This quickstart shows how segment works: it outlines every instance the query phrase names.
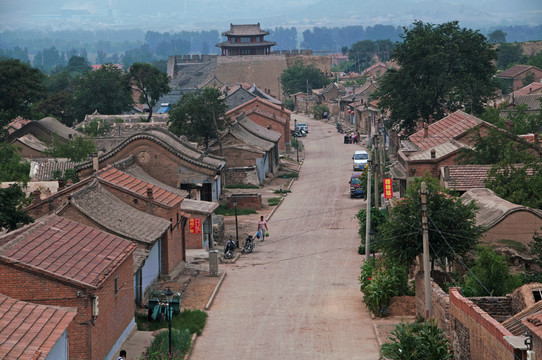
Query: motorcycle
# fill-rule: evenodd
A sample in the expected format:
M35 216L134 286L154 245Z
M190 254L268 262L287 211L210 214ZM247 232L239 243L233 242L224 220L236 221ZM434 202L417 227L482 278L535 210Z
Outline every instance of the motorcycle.
M254 247L253 237L252 235L248 235L245 241L242 252L247 253L247 254L252 252Z
M236 246L231 235L230 234L229 240L226 244L224 248L224 258L226 259L230 259L233 257L235 250Z

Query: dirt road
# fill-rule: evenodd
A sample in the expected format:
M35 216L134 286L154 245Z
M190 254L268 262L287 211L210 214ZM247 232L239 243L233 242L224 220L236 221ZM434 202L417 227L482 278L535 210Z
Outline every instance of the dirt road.
M348 178L352 171L352 152L360 146L343 144L343 139L331 125L296 116L297 121L310 123L308 137L302 139L306 150L306 157L299 177L281 206L269 221L270 237L263 242L257 241L254 253L242 256L236 264L221 265L221 270L227 270L227 275L210 311L207 325L202 336L197 338L190 360L271 359L378 359L378 347L370 316L363 304L357 279L362 259L357 253L359 242L355 213L366 203L362 200L349 198Z

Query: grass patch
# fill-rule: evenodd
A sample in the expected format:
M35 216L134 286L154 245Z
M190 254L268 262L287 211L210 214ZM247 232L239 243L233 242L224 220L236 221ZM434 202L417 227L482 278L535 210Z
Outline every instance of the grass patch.
M508 239L501 239L497 241L499 244L504 245L517 251L521 252L525 252L527 251L527 247L523 244L517 241Z
M227 209L226 206L221 204L217 208L214 212L214 213L218 215L229 216L234 216L235 214L235 208ZM253 209L242 209L238 208L237 211L237 215L246 215L257 214L257 211Z
M277 204L281 201L282 197L272 197L274 198L269 198L268 201L268 205L270 206L274 206L279 205Z
M279 189L274 191L275 194L280 194L289 193L292 191L290 190Z
M236 185L226 185L225 188L230 189L259 189L259 186L257 185L243 184L240 184Z
M300 175L296 172L287 172L289 173L285 173L279 176L281 178L293 178L297 179L299 176Z
M172 317L172 328L180 330L188 329L189 333L192 334L196 333L200 335L206 323L207 315L205 311L185 309L181 313L177 314ZM136 314L135 319L139 331L153 331L168 327L168 321L148 321L147 316Z

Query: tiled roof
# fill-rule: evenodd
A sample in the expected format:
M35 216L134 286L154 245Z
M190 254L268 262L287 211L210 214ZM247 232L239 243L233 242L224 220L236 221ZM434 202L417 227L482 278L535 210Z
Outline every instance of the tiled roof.
M54 180L52 175L56 171L64 172L65 170L74 168L78 163L69 161L66 159L43 159L41 160L35 160L31 161L31 179L38 181L49 181Z
M8 128L10 127L17 130L21 128L25 125L32 121L31 120L23 119L22 117L18 116L6 126L4 127Z
M459 198L464 202L469 202L473 199L479 208L476 214L476 219L477 225L482 225L489 228L495 225L511 213L518 211L527 211L541 218L542 220L542 211L529 208L525 206L515 204L505 200L496 195L492 190L485 188L470 189Z
M30 133L20 137L13 141L18 141L27 146L35 150L41 152L45 152L43 151L47 150L47 145L32 134Z
M542 89L542 82L534 82L520 89L513 92L512 94L517 95L528 95L534 93L539 93Z
M54 306L40 305L14 299L0 294L0 358L8 360L23 359L43 360L47 359L49 354L64 332L65 332L77 313L75 309L62 308Z
M199 167L215 171L222 169L225 165L226 160L220 157L204 153L186 141L179 138L167 130L154 128L131 136L106 153L99 156L99 162L111 158L124 148L129 144L135 141L142 139L153 141L183 160ZM92 167L92 159L81 164L76 167L77 171Z
M184 90L181 94L189 90L194 90L207 79L209 75L215 71L217 67L217 57L211 57L209 61L197 63L184 63L176 64L180 69L179 73L171 81L169 86L174 87Z
M243 142L252 147L260 150L266 152L272 149L275 145L275 143L270 141L264 140L253 134L240 125L239 122L236 122L231 125L229 129L228 128L229 133L242 142Z
M535 315L542 316L542 301L540 301L535 303L529 307L524 309L510 318L501 323L502 325L514 335L519 336L524 335L526 328L523 324L528 325L525 320L530 318ZM530 293L532 293L531 287L537 288L542 288L542 285L538 286L535 284L527 284L522 287L527 287ZM542 328L539 331L539 337L542 338Z
M492 165L450 165L452 166L443 167L441 171L449 171L449 178L444 177L443 176L446 188L458 191L465 191L476 188L484 188L487 177L487 172L491 169Z
M139 196L147 198L147 189L151 188L153 192L153 200L168 207L172 207L177 205L182 201L183 197L177 194L155 185L135 177L112 166L108 166L96 174L99 179L128 191L139 195Z
M364 70L363 69L362 74L365 74L370 72L375 69L380 67L386 69L387 69L386 64L385 64L381 62L377 62L377 63L370 66Z
M512 67L501 72L496 75L499 78L513 78L519 75L524 72L536 67L528 65L514 65Z
M264 91L263 91L254 84L253 84L250 89L248 89L249 92L255 95L260 98L264 99L273 104L281 106L282 102L272 96Z
M246 115L242 115L237 118L237 122L246 130L252 134L260 138L271 142L275 142L279 141L282 136L282 134L278 132L271 130L259 125L251 120Z
M527 105L527 109L530 110L537 110L541 109L541 106L542 94L532 94L528 95L516 95L511 98L511 104L514 105L520 105L524 104Z
M140 211L133 207L126 204L108 191L95 179L91 184L73 193L68 203L73 206L91 219L105 228L109 231L117 235L146 244L151 244L160 239L163 234L169 229L170 222L162 218ZM56 213L62 215L62 209Z
M417 151L412 153L407 152L404 154L408 156L409 161L420 160L431 160L431 151L435 149L435 158L438 159L458 151L458 150L467 146L467 145L458 142L453 140L435 146L434 148L421 151Z
M228 111L248 102L257 96L249 92L241 86L237 86L236 90L228 93L224 100L228 107Z
M248 24L236 25L230 24L230 30L227 31L222 33L223 36L232 35L238 36L249 35L263 35L270 34L266 31L261 30L260 25L259 23L255 24Z
M187 212L192 213L211 214L220 204L213 202L203 201L188 199L184 199L181 205L181 210Z
M448 141L460 135L482 123L482 120L459 110L428 126L428 136L424 137L425 130L423 129L411 135L409 138L420 150L426 150Z
M132 255L135 248L135 244L119 237L73 221L55 215L51 215L37 220L35 224L23 228L18 231L15 238L0 248L0 261L64 281L83 287L94 289L98 289L106 280L126 259Z
M105 66L102 64L98 64L96 65L90 65L93 71L99 70L102 66ZM124 69L122 68L124 67L120 64L113 64L114 67L120 70Z
M69 140L76 136L83 136L85 135L73 129L66 126L59 121L51 117L46 117L36 122L38 123L52 133L53 133L64 139Z
M243 103L236 107L229 110L226 114L226 116L228 116L235 112L237 112L245 108L247 108L253 106L258 106L258 104L262 104L283 113L285 117L291 115L291 111L282 107L281 105L278 105L259 97L254 97L256 98L251 99L244 103Z

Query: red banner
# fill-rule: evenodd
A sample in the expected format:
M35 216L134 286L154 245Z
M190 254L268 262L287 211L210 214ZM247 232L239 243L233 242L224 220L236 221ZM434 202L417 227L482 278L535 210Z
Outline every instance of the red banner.
M201 219L195 218L197 219L189 219L189 230L191 234L195 233L197 234L201 234Z
M385 178L383 179L383 183L384 195L385 199L389 199L393 198L393 194L392 179L390 178Z

